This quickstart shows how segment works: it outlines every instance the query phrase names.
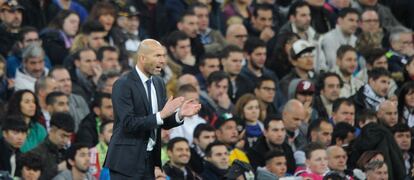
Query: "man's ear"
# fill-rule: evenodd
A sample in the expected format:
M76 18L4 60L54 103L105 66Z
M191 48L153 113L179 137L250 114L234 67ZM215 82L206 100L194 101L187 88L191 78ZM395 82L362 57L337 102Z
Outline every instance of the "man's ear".
M74 63L75 65L75 67L79 67L80 65L80 60L79 59L75 59Z

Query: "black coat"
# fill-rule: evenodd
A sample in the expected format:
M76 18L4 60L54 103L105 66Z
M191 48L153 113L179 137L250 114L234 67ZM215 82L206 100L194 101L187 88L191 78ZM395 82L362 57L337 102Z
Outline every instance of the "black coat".
M186 176L182 170L171 165L170 161L163 166L163 169L166 175L172 180L200 180L201 178L193 171L188 167L185 167L186 171Z
M53 4L52 0L44 0L44 4L42 8L40 5L39 0L18 0L18 1L25 9L23 12L23 26L30 26L35 27L39 31L46 27L49 23L55 16L60 10L57 6L53 6Z
M4 57L6 58L12 49L13 45L17 42L18 38L18 34L17 33L13 33L9 32L6 30L6 26L3 24L1 24L0 27L0 54Z
M191 155L190 162L189 160L189 165L197 174L201 174L203 172L204 166L204 161L203 157L200 156L197 152L194 146L190 148Z
M67 57L69 53L69 48L68 50L65 46L65 41L64 41L62 36L59 31L55 30L47 29L42 32L41 31L40 37L42 40L42 45L45 51L46 55L50 58L52 65L61 65L63 64L63 60Z
M11 168L10 159L14 152L16 153L16 163L17 163L21 153L20 150L14 150L11 146L11 145L6 142L4 138L0 138L0 170L4 170L9 172L10 174L11 172ZM14 172L17 173L17 170ZM17 168L17 165L16 166Z
M75 141L78 142L86 144L90 147L93 147L97 145L99 141L99 135L97 129L96 118L97 118L95 114L92 111L90 114L83 119L79 126L78 132L77 132Z
M204 170L202 174L201 175L204 180L223 180L224 178L224 176L227 172L227 170L223 170L218 168L211 163L207 161L205 161L204 168Z

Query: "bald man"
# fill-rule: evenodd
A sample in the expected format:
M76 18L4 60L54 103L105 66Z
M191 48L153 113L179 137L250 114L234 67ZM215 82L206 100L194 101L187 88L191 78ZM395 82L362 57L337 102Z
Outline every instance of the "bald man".
M180 76L177 81L176 89L178 90L181 86L189 84L196 88L199 93L200 91L200 87L198 82L195 76L191 74L184 74Z
M287 102L284 107L282 114L283 121L285 126L288 137L288 142L290 146L291 146L293 151L296 151L296 149L307 143L306 132L301 128L299 127L303 124L305 117L306 119L306 112L305 108L301 102L295 99L292 99Z
M243 49L246 39L247 41L248 34L247 30L243 24L232 24L230 25L229 25L226 31L226 39L227 43L235 45L242 49Z
M379 122L388 127L392 127L398 123L398 116L397 103L389 100L386 100L380 104L377 113L377 117L379 121Z
M345 173L345 171L347 168L347 161L348 157L346 152L342 147L334 145L327 148L328 163L328 167L332 170L339 172Z
M110 142L106 159L104 166L110 170L111 179L116 180L130 180L153 179L165 176L161 169L161 128L168 129L181 125L183 123L182 119L197 114L201 106L200 104L189 103L191 100L184 101L184 97L178 97L174 99L170 97L167 102L165 85L160 77L158 77L166 63L166 52L162 45L156 40L148 39L141 42L137 52L137 63L135 69L121 77L116 81L113 87L112 99L115 118L115 123L113 129L113 135Z

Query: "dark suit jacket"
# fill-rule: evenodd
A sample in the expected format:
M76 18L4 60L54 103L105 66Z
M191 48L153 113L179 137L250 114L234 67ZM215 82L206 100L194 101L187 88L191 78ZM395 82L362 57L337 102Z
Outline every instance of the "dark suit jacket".
M112 98L115 120L112 138L111 138L104 166L112 170L128 176L132 176L144 171L144 166L146 155L146 151L149 137L152 130L157 129L157 135L156 144L152 152L152 156L154 160L154 165L161 167L161 132L156 121L156 115L151 112L145 89L137 72L134 68L133 70L116 81L113 88ZM167 100L165 85L160 77L153 76L153 83L157 93L158 111L162 110ZM163 120L164 122L161 128L168 129L180 125L175 118L175 113L169 117Z

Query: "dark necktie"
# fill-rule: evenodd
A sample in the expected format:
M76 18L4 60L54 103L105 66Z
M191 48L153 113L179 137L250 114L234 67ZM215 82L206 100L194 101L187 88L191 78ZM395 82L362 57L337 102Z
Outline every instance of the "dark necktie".
M151 85L152 81L151 78L147 80L146 83L147 88L147 92L149 103L150 114L154 113L153 112L152 105L151 90ZM155 130L152 130L150 136L151 140L152 139L155 143L156 141L155 137L156 138Z

